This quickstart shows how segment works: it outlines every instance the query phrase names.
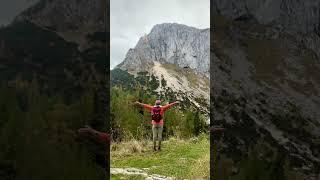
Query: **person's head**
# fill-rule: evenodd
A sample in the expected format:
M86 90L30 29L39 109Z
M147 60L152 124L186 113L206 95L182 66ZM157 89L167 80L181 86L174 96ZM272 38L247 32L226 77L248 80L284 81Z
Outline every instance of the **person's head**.
M161 104L161 100L156 100L155 103L156 106L160 106Z

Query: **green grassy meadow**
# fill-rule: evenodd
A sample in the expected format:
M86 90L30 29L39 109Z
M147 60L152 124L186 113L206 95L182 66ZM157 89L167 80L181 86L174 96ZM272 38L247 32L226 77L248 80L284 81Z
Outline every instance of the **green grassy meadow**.
M122 168L135 167L133 168L143 169L147 168L146 172L149 174L157 174L165 176L174 177L177 179L209 179L209 173L210 167L209 163L210 159L210 150L209 137L206 135L202 135L198 138L194 138L186 140L181 140L174 138L172 138L162 143L162 150L155 152L152 149L152 141L146 141L142 142L136 141L131 141L113 144L111 148L111 167ZM141 176L113 175L110 179L142 179L146 178Z

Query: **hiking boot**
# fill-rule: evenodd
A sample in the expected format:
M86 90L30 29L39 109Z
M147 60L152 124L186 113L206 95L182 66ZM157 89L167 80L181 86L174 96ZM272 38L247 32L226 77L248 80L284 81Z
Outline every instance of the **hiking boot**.
M153 151L157 151L156 147L154 145Z
M161 151L161 147L159 145L158 150L159 151Z

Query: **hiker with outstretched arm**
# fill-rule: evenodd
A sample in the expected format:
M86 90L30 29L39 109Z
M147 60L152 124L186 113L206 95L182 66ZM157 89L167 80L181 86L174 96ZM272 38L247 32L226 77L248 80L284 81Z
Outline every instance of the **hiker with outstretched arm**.
M161 148L161 145L163 128L164 120L163 122L163 117L166 110L167 110L174 105L180 103L177 101L172 103L166 104L168 105L161 106L161 101L157 99L154 106L146 104L140 103L141 102L136 102L133 104L141 106L151 112L152 122L153 141L154 147L154 151L157 151L156 147L156 143L157 139L159 143L158 149L160 152Z
M86 126L83 128L78 129L78 133L82 135L87 136L91 138L97 142L101 143L110 144L110 138L109 134L102 132L100 132L94 129L89 126Z
M87 146L87 150L88 150L90 156L94 158L95 163L104 170L104 172L99 179L108 179L110 171L109 173L110 168L108 167L109 161L109 148L111 140L109 133L101 132L89 126L85 126L85 127L78 129L79 138L80 142Z

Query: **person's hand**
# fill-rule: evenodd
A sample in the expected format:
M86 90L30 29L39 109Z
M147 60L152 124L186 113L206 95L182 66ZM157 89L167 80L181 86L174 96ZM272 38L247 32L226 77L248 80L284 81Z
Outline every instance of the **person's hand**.
M84 128L82 128L78 129L78 133L83 134L89 134L93 132L94 131L90 126L86 125L85 124Z
M82 128L78 129L78 133L83 134L87 134L91 133L91 129L86 127L87 128Z
M176 104L180 104L180 101L176 101Z
M78 129L78 133L83 136L85 137L89 137L95 140L96 141L101 142L105 142L110 144L110 135L106 133L98 132L100 131L95 130L89 126L86 126L83 128Z
M140 105L140 102L136 101L132 104L136 105Z
M219 127L214 127L214 126L210 128L210 132L215 133L221 133L225 131L225 128Z

